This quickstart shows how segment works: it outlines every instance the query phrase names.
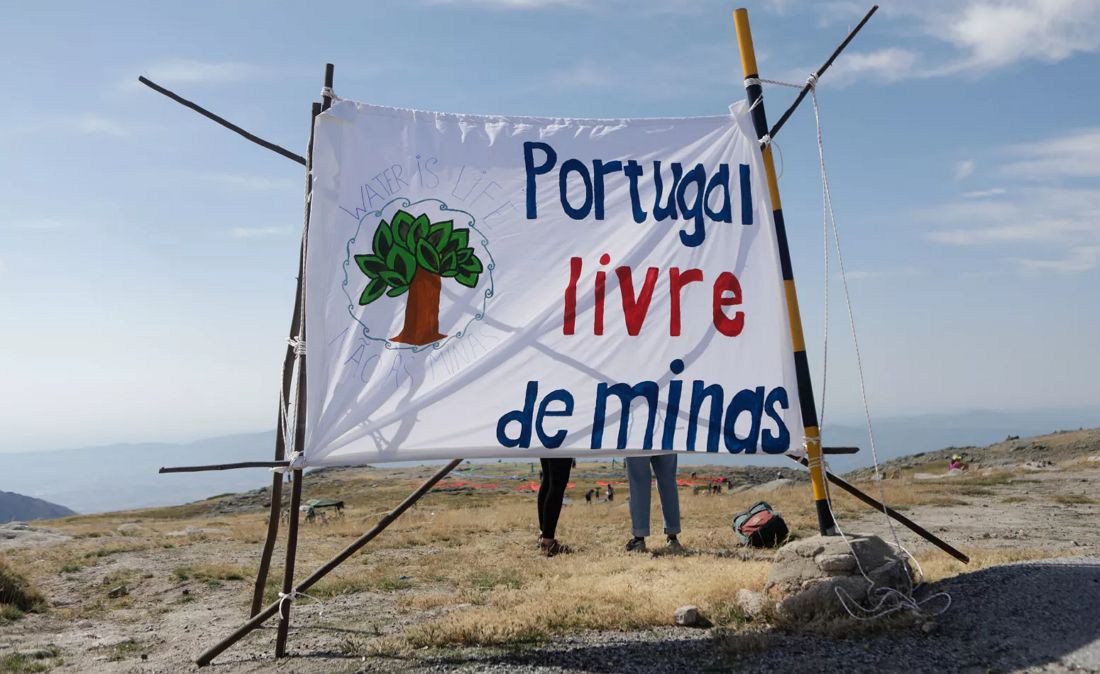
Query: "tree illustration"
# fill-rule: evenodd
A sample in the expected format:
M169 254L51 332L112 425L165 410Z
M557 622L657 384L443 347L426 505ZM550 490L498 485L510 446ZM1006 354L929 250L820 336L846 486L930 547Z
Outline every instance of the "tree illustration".
M359 300L359 305L367 305L379 299L383 293L390 297L398 297L408 292L403 329L391 341L415 345L429 344L445 337L439 330L440 291L443 278L452 278L466 287L475 288L484 266L469 244L469 228L453 228L453 220L432 223L427 215L414 216L400 209L389 223L381 220L373 236L372 253L353 256L357 266L370 279Z

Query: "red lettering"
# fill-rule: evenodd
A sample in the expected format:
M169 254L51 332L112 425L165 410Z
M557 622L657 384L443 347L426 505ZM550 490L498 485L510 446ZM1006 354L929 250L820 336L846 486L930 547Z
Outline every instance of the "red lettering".
M659 270L655 267L648 268L645 281L636 299L633 290L632 274L630 267L622 266L615 269L619 281L620 291L628 335L637 336L643 324L651 302L654 289L658 278Z
M582 258L573 256L570 260L570 277L569 282L565 291L564 306L563 334L568 335L573 335L575 331L576 303L576 288L582 269Z
M594 335L603 335L604 329L604 304L606 284L606 272L602 271L597 271L595 275L595 284L594 293L595 297L594 318ZM610 260L609 254L605 253L600 257L600 264L604 265L609 264Z
M681 336L681 289L690 283L703 281L703 274L700 269L692 268L681 273L679 268L673 266L670 270L670 336Z
M724 335L733 337L740 334L744 325L744 312L737 311L732 319L727 315L722 307L736 305L740 305L742 301L741 288L738 280L734 274L728 271L720 274L715 281L713 287L713 322L716 329ZM725 295L730 292L730 296Z

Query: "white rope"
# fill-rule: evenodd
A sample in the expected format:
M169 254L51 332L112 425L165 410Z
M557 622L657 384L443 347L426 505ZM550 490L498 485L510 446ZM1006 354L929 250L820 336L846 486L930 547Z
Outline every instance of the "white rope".
M306 354L306 341L303 339L292 337L287 340L288 345L292 347L296 356L301 356Z
M915 583L908 564L903 565L907 582L903 590L878 586L867 574L851 541L844 532L833 510L826 480L827 504L837 530L851 551L861 575L868 584L868 600L876 602L870 607L861 606L845 591L837 586L836 593L842 606L851 617L860 620L876 619L903 610L922 616L940 615L951 606L951 596L943 591L917 601L913 594L923 583L923 571L915 557L901 544L896 530L885 506L886 502L867 394L864 371L835 212L832 201L824 155L823 132L819 105L816 93L817 77L812 73L807 80L815 117L820 172L822 184L824 260L824 305L823 368L819 428L824 429L828 355L830 230L834 241L857 363L861 397L872 456L875 479L879 487L879 500L884 504L883 513L895 547L915 564L917 579ZM944 607L930 614L924 609L927 603L940 598L945 600ZM760 78L754 81L801 89L804 85ZM827 462L822 454L820 461L823 471L827 470ZM817 461L809 461L811 468L817 466ZM818 438L806 438L809 442Z
M278 610L281 619L286 620L290 619L288 610L284 610L284 605L288 609L291 602L298 597L305 597L312 600L317 604L319 608L317 618L323 617L324 606L322 602L315 597L299 591L294 590L289 593L278 592L279 601Z
M331 87L324 86L321 91L321 95L323 98L327 97L333 101L337 101L344 100L336 95Z

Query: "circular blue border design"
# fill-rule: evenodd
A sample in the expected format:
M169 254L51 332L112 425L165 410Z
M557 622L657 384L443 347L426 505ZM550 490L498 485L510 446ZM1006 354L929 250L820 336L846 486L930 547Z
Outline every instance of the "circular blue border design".
M495 295L495 280L493 274L495 267L495 261L488 246L489 240L476 225L476 220L473 215L466 211L451 208L443 201L429 197L412 203L408 198L400 197L390 200L378 210L365 212L359 219L355 234L350 238L345 247L346 255L343 265L344 277L342 284L343 292L348 301L348 312L352 319L362 327L363 337L369 340L383 343L386 349L397 350L409 350L415 353L429 348L437 350L453 339L461 339L474 321L483 320L488 301ZM382 213L394 203L398 203L400 209L408 208L427 203L439 204L438 213L459 213L470 219L466 226L478 234L481 244L489 258L486 268L489 278L489 287L483 291L482 306L459 331L433 343L425 345L400 345L385 338L379 338L371 335L369 327L356 316L357 301L353 300L348 291L350 281L348 272L352 258L351 249L361 232L363 223L369 216L382 217Z

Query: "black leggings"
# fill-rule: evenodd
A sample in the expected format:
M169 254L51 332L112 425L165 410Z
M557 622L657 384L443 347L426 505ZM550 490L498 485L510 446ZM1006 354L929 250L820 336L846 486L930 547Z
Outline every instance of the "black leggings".
M568 482L573 460L569 458L558 458L550 459L545 458L540 459L542 470L542 478L537 498L539 525L542 537L552 539L556 537L556 528L562 507L564 495Z

